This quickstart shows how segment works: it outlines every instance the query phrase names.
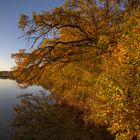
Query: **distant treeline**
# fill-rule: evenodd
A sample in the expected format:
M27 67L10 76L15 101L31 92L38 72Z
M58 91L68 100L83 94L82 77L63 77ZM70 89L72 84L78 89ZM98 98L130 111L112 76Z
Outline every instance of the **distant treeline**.
M12 75L12 71L0 71L0 79L14 79Z

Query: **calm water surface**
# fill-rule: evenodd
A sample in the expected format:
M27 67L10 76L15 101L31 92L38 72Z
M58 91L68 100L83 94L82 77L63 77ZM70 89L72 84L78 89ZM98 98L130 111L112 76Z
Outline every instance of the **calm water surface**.
M22 94L27 93L36 93L41 90L43 90L43 88L34 86L28 87L27 89L23 89L19 88L16 82L17 81L11 80L7 80L9 79L3 80L5 79L0 79L0 140L12 140L11 131L9 126L14 115L13 108L18 102L18 101L17 97Z

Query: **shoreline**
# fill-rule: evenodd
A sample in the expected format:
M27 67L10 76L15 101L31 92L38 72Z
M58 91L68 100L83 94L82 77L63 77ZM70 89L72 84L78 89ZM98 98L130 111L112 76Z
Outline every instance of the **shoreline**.
M12 75L12 71L0 71L0 79L13 79L14 80L13 76Z

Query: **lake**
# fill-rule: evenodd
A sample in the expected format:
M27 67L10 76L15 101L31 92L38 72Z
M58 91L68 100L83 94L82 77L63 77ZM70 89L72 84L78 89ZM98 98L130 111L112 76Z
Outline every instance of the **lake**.
M9 125L11 124L11 121L14 116L14 113L13 108L18 102L18 101L17 97L25 93L39 93L37 92L44 89L42 87L32 86L29 87L25 89L21 89L16 82L17 81L6 79L0 79L0 140L11 140L12 138L11 133L12 131Z

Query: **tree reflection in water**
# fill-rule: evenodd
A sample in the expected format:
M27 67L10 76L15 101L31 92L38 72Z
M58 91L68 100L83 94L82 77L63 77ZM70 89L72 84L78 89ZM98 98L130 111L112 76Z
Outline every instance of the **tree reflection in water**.
M82 112L76 109L75 108L64 103L62 104L57 104L57 102L54 103L54 98L50 94L49 97L47 92L47 95L43 92L40 93L36 95L28 94L23 95L19 97L20 101L20 102L14 109L16 113L15 119L13 120L12 127L13 127L15 131L14 132L15 138L18 140L95 140L99 139L98 140L112 139L112 136L105 131L107 130L103 127L99 127L98 125L98 129L96 126L91 128L85 124L82 118L83 114Z

